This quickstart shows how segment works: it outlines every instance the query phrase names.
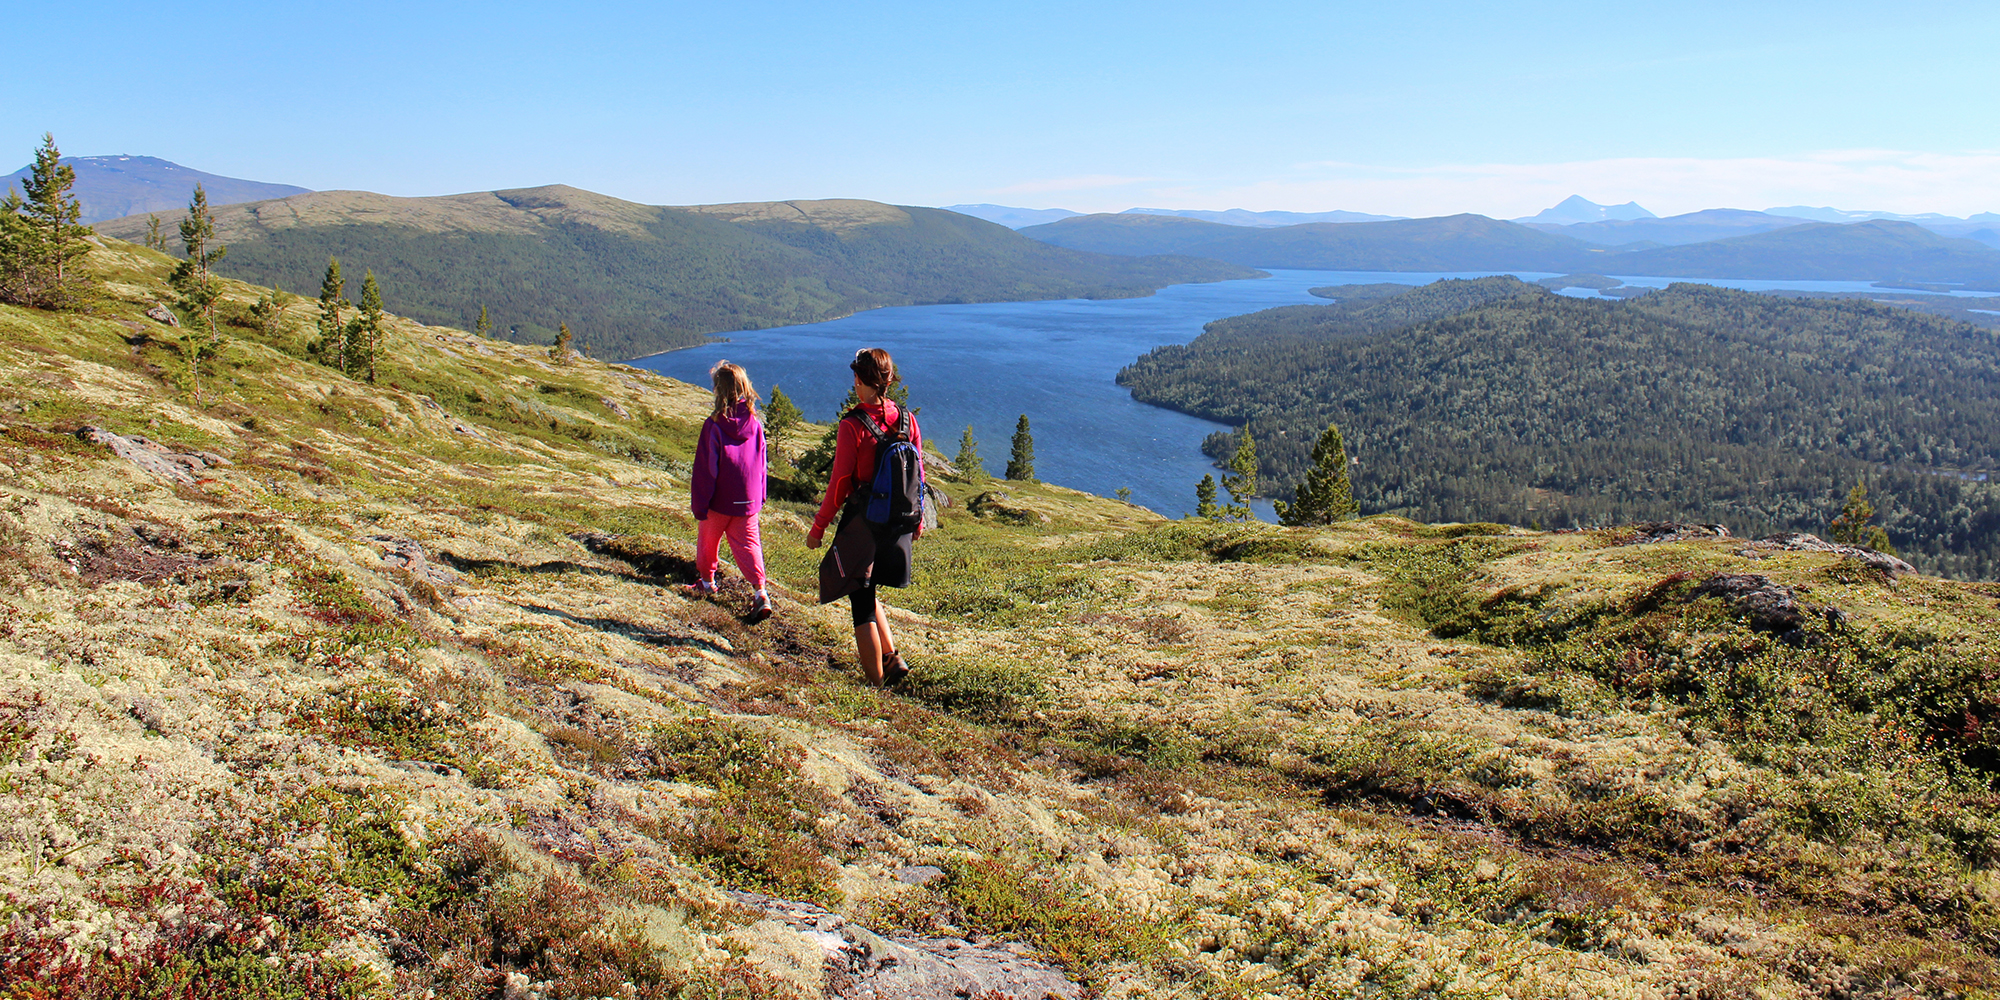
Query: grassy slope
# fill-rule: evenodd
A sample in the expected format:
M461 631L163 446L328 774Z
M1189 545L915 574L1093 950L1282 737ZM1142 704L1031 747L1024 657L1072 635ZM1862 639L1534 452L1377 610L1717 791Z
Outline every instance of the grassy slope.
M117 281L87 316L49 316L0 306L0 666L0 880L10 900L3 997L131 995L174 974L217 996L477 989L515 968L567 995L799 995L824 986L783 932L722 896L725 885L820 901L871 927L1018 937L1113 996L1780 996L1996 995L2000 942L1990 773L1992 739L1964 720L1994 718L1995 589L1916 578L1888 582L1826 556L1704 541L1629 546L1615 533L1546 534L1379 518L1320 531L1165 522L1123 504L1036 484L946 484L962 501L920 546L920 578L890 614L918 676L904 697L856 686L840 610L798 603L817 557L797 541L808 508L777 504L764 517L781 614L758 628L668 588L688 574L683 463L703 395L650 374L545 355L398 320L382 386L357 384L294 356L306 317L270 344L237 331L198 398L173 382L176 360L140 310L160 296L167 258L118 245L92 258ZM1845 615L1787 645L1690 587L1714 571L1760 572ZM86 422L231 459L190 487L159 481L68 433ZM392 567L378 538L416 540L453 574ZM121 941L121 958L50 973L67 940L88 950ZM949 876L917 889L888 876L907 863L939 864Z
M1157 257L1133 260L1045 246L1000 226L948 212L848 200L670 208L640 205L559 185L433 198L394 198L362 192L322 192L276 201L230 206L217 210L218 238L230 247L224 273L316 294L329 256L338 256L354 288L364 268L376 272L389 308L427 322L470 325L484 304L497 328L518 342L547 343L561 321L598 357L630 357L705 341L707 333L822 321L864 309L911 304L1142 295L1176 282L1252 277L1256 272L1212 261ZM136 241L144 234L145 219L132 217L100 226L109 235Z

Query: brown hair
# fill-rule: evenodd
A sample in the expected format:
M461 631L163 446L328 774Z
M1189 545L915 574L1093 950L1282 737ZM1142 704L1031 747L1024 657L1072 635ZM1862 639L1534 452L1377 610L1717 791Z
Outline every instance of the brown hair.
M884 393L899 380L896 367L888 351L881 348L859 350L849 367L859 379L879 394Z
M725 360L719 362L710 370L714 391L713 417L723 417L738 400L746 401L753 417L758 415L755 390L745 370L737 364Z

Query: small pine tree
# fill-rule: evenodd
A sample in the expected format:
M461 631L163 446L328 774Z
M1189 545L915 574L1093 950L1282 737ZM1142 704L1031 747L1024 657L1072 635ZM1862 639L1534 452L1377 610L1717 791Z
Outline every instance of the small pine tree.
M1020 414L1012 440L1011 456L1006 468L1005 475L1008 480L1035 482L1034 457L1034 448L1029 419L1025 414Z
M319 300L318 334L308 350L322 363L346 373L347 345L346 327L341 318L341 310L349 304L344 297L344 281L338 259L330 257L323 279Z
M1312 455L1314 465L1297 488L1294 503L1288 504L1281 501L1275 505L1281 524L1297 526L1327 524L1357 516L1359 508L1353 497L1343 436L1335 423L1329 424L1316 443Z
M1237 448L1228 465L1229 474L1222 477L1221 484L1230 496L1232 502L1222 508L1222 515L1237 520L1248 520L1253 517L1248 501L1258 494L1259 464L1254 437L1247 422L1239 434Z
M972 426L968 424L962 434L957 453L953 461L958 471L959 478L967 482L982 482L989 477L984 468Z
M189 321L184 328L183 351L187 362L190 391L200 394L201 360L220 352L221 334L215 316L215 307L221 293L212 273L213 265L226 255L227 247L212 244L215 234L214 221L202 185L196 184L187 213L179 227L185 256L169 277L170 284L180 293L179 306Z
M565 322L560 322L558 331L553 340L549 349L549 357L560 364L567 363L573 338L572 333Z
M773 386L768 404L765 409L764 418L767 438L776 439L782 437L802 421L802 413L793 401L779 387Z
M364 375L371 384L377 380L377 370L384 330L383 305L378 286L372 274L372 269L365 270L359 315L348 324L345 340L346 355L342 369L357 377Z
M25 199L10 188L0 207L0 299L39 309L73 309L89 286L81 271L81 258L88 253L90 228L80 224L81 204L71 192L75 179L73 168L62 163L52 135L45 132L43 145L36 153L29 175L21 181Z
M1865 482L1857 482L1850 492L1841 511L1830 523L1828 531L1830 540L1842 544L1864 546L1886 554L1895 555L1896 551L1883 527L1866 523L1874 516L1875 508L1867 499L1868 492Z
M1114 492L1120 500L1129 503L1133 490L1128 486L1121 486Z
M1217 484L1213 474L1206 474L1196 487L1197 503L1196 516L1212 520L1220 518L1221 512L1216 503L1217 493Z
M163 233L161 220L157 214L149 214L146 233L142 244L147 248L162 252L167 251L167 240Z
M492 326L486 305L481 304L474 330L475 334L483 338L492 338Z

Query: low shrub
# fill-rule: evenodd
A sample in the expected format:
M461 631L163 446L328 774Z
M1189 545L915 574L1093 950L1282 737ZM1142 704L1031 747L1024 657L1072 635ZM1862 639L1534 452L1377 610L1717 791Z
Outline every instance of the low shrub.
M658 726L632 749L653 777L671 778L714 788L713 796L692 805L683 821L649 825L650 829L726 883L782 897L835 905L840 899L837 868L826 856L815 820L834 806L831 796L799 774L804 752L750 726L703 715Z
M900 690L905 695L941 711L983 722L1017 722L1042 705L1047 694L1043 678L1032 668L1021 664L947 658L928 659L905 680Z

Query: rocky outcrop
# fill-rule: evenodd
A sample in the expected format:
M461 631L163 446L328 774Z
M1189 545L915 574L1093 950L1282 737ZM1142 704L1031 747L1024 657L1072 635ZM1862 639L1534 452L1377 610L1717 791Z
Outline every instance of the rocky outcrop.
M1726 526L1717 523L1655 522L1642 522L1625 526L1625 530L1631 532L1631 536L1620 541L1620 545L1647 544L1680 541L1692 539L1722 538L1729 537L1730 533Z
M857 1000L951 1000L976 997L985 1000L1075 1000L1083 995L1083 987L1060 970L1032 957L1032 950L1023 945L904 935L888 938L815 905L733 890L729 896L817 946L825 955L826 995Z
M233 464L221 456L209 451L177 452L167 446L136 435L130 436L119 435L97 427L87 426L76 431L78 438L109 447L114 453L153 475L186 485L192 485L202 478L198 474L207 470Z
M1799 551L1809 551L1834 553L1859 562L1892 576L1899 576L1916 572L1915 567L1900 558L1869 548L1825 541L1814 535L1805 533L1781 533L1758 540L1752 547Z

